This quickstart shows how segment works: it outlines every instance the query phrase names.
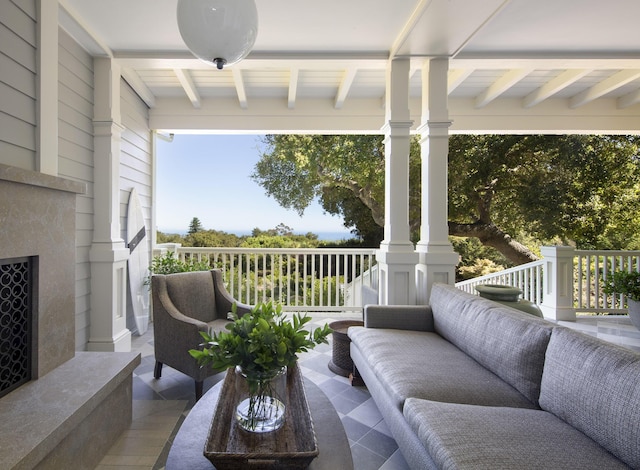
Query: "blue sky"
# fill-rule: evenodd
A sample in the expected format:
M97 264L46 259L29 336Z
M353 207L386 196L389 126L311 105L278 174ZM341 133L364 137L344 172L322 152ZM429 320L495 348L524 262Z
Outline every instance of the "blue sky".
M349 230L344 227L340 218L324 213L318 202L308 208L302 218L295 211L284 209L273 199L266 195L264 189L250 178L263 146L259 135L183 135L176 134L172 143L157 138L157 229L166 233L185 233L193 217L198 217L204 229L220 230L231 233L246 233L257 227L263 230L274 228L280 223L288 225L297 233L313 233L343 232L345 238L349 238Z

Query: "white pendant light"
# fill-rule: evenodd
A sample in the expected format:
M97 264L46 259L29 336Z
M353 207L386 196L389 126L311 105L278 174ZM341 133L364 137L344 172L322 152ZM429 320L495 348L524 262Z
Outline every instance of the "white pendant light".
M258 27L257 9L254 0L178 0L177 11L177 21L180 33L185 43L194 55L203 60L215 64L219 70L225 65L231 65L238 62L247 56L255 43Z

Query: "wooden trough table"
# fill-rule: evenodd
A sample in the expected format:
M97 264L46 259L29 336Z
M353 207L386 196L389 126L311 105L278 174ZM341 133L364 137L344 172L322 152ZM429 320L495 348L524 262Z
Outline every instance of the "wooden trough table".
M304 377L303 381L317 442L319 453L309 466L308 470L332 470L336 469L353 470L353 465L349 442L337 412L327 397L313 382ZM205 457L203 452L210 427L223 384L222 380L217 384L199 400L189 413L177 434L172 445L167 459L166 470L182 470L186 468L193 470L210 470L216 467Z

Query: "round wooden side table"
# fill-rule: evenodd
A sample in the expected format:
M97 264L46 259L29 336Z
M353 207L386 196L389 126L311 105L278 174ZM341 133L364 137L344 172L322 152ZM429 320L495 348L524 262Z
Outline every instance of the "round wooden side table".
M342 320L330 323L329 327L333 330L332 335L333 344L332 349L332 358L328 365L329 369L336 374L341 376L348 377L353 373L353 362L350 355L350 340L347 334L348 328L354 326L364 326L363 321L351 320Z

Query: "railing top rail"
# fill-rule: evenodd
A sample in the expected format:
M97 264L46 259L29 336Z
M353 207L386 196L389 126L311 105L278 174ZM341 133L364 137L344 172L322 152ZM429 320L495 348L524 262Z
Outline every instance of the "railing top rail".
M370 255L375 254L376 249L366 248L248 248L226 247L178 247L177 252L204 253L209 253L213 252L220 253L258 253L293 254L356 254Z
M626 257L635 257L640 256L640 251L636 250L635 251L625 250L575 250L575 256L596 256L617 257L621 256Z

